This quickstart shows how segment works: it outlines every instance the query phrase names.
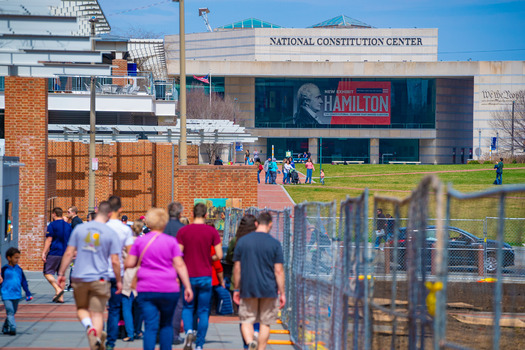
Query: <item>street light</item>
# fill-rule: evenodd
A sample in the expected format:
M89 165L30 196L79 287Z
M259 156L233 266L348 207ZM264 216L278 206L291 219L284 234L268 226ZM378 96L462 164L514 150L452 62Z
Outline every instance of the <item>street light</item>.
M186 125L186 77L185 54L185 35L184 12L184 0L171 0L174 2L179 2L179 20L180 24L179 35L179 42L180 48L179 52L180 68L180 92L179 96L180 114L180 128L179 151L179 164L183 166L187 165Z
M91 212L95 210L95 145L96 123L96 106L95 99L96 101L95 86L95 76L90 76L90 134L89 157L88 198L88 211ZM95 51L95 26L98 20L94 15L89 20L91 28L91 51Z
M514 115L515 105L515 101L512 101L512 116L511 133L511 155L513 158L514 154Z

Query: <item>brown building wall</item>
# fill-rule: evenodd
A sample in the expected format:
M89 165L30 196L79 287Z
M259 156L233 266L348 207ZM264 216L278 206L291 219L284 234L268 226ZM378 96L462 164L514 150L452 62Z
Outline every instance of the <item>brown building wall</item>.
M127 68L127 60L121 59L113 59L111 64L115 67L112 68L112 75L117 76L126 76L128 75ZM116 78L112 79L113 84L114 84L122 86L126 85L127 81L127 79L121 79Z
M224 198L241 199L241 206L244 208L253 206L257 206L257 171L255 166L239 166L187 165L189 166L180 166L175 176L176 182L176 199L181 202L184 208L184 217L193 218L193 205L195 198Z
M48 118L47 105L47 78L5 77L5 155L19 157L24 166L20 168L19 192L19 247L22 252L20 264L27 270L41 270L42 266L41 256L46 227L47 175L47 122Z

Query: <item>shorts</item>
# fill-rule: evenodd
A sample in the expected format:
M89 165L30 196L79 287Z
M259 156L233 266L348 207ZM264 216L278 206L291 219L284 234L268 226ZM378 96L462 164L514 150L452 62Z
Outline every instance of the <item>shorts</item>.
M111 296L109 281L101 280L102 281L86 282L72 282L73 291L77 309L86 309L93 312L104 312L106 308L106 304Z
M238 312L241 323L255 323L259 322L265 325L275 324L278 318L279 304L278 298L242 298L240 303Z
M44 264L43 273L47 275L48 274L53 275L58 274L58 271L60 267L62 259L62 256L60 256L48 255Z

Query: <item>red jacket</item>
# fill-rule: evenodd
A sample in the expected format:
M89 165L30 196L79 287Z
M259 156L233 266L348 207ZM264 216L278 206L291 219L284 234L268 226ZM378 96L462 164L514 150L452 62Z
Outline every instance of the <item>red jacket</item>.
M213 269L212 272L212 286L217 286L220 284L219 282L218 275L216 274L223 272L223 268L221 263L220 260L217 260L212 262ZM215 249L212 245L211 250L211 256L215 255L216 253Z

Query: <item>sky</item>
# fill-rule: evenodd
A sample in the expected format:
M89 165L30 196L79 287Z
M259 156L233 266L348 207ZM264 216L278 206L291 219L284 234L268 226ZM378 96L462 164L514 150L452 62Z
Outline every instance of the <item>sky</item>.
M438 60L449 61L458 61L525 60L525 1L499 0L384 0L366 1L331 0L185 0L185 18L186 34L207 31L204 22L198 15L198 8L207 7L210 11L208 18L212 28L252 17L285 27L294 28L303 28L343 14L378 28L439 28ZM98 0L112 28L112 34L127 36L131 33L154 33L159 36L179 33L179 4L170 0Z

